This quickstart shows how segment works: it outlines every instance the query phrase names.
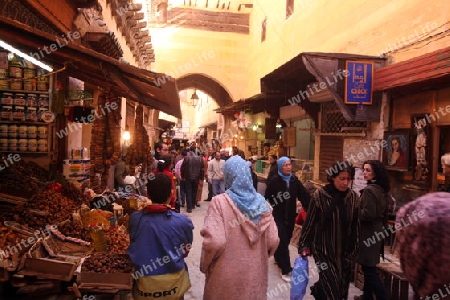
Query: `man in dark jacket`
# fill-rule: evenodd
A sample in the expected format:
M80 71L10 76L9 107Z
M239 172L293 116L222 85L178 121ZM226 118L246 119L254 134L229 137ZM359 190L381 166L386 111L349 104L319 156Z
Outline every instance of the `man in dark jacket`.
M270 155L269 157L270 167L269 172L267 178L267 182L275 175L278 173L277 156L275 155Z
M288 247L292 236L295 225L295 220L297 213L297 198L301 203L303 208L307 211L310 200L310 195L306 189L297 177L291 173L292 168L291 163L288 157L281 157L278 161L278 172L269 182L265 194L265 198L270 203L273 208L273 215L278 228L278 232L280 240L279 246L274 255L276 262L280 268L282 273L282 280L290 282L290 273L292 269Z
M204 167L203 159L196 154L196 150L195 146L191 146L189 155L185 157L181 166L181 176L185 179L186 185L186 192L187 212L191 213L193 208L195 208L196 203L195 203L199 181L201 176L205 172Z

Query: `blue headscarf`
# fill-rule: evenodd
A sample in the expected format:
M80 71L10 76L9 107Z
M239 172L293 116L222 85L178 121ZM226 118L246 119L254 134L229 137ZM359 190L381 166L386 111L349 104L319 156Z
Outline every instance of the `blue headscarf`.
M292 176L292 173L291 173L288 175L284 175L282 172L282 167L285 163L286 161L290 161L290 159L288 157L284 156L280 158L279 158L277 162L278 166L278 175L284 179L287 183L288 188L289 186L289 182Z
M264 197L258 193L254 188L249 166L246 161L237 155L228 159L225 164L223 169L225 182L226 193L228 194L240 211L256 224L259 222L262 213L271 212Z

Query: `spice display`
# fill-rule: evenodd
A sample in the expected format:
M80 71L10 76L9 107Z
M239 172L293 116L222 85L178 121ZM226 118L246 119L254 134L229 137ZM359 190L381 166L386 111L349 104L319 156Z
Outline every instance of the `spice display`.
M28 203L18 208L13 216L13 221L19 222L25 219L29 226L37 229L42 228L49 224L57 224L71 217L74 206L72 201L61 194L52 190L45 190L37 193L31 197Z
M90 200L88 196L82 193L80 189L76 187L73 183L68 183L63 185L61 194L73 201L74 205L77 207L81 206L83 204L88 204Z
M84 260L81 268L81 272L96 273L129 273L133 271L132 263L128 255L119 254L99 253L94 253Z
M130 244L130 242L129 235L125 233L115 230L111 230L106 232L106 238L108 250L109 253L116 254L126 254L126 251Z
M20 243L22 237L20 236L15 232L13 230L2 225L0 225L0 248L2 249L6 249L7 247L11 247L16 245ZM0 257L3 259L1 251L0 253ZM7 256L7 254L3 254L3 256Z
M127 214L125 215L124 215L118 218L118 225L120 226L124 226L128 227L129 221L129 215Z
M69 237L77 238L85 241L90 242L92 241L89 232L81 223L81 222L72 221L68 220L68 221L62 223L58 225L58 229L64 236Z
M8 172L2 172L2 176L0 176L0 183L3 192L15 191L11 194L19 196L30 196L43 188L43 186L41 183L46 181L48 177L48 171L33 162L25 162L24 160L20 160L9 167ZM25 173L28 176L24 176Z

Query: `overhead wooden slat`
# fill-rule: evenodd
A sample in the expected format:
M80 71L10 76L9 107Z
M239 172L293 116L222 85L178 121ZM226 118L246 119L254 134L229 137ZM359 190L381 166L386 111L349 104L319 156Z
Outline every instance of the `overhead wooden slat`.
M406 87L414 84L442 78L450 76L450 47L433 52L405 61L377 69L374 72L374 91L378 91L387 90L395 88Z

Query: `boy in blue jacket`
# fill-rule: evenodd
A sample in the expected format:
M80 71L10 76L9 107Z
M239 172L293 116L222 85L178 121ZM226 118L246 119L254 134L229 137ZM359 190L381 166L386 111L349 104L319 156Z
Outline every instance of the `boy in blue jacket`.
M148 196L153 203L142 210L134 212L131 216L129 225L130 245L127 251L135 267L134 277L135 281L133 292L134 299L148 299L159 298L171 300L177 300L182 299L185 292L190 288L190 284L187 267L184 260L192 246L194 225L188 217L172 210L168 204L170 200L172 184L170 177L162 173L157 173L154 178L147 183Z

